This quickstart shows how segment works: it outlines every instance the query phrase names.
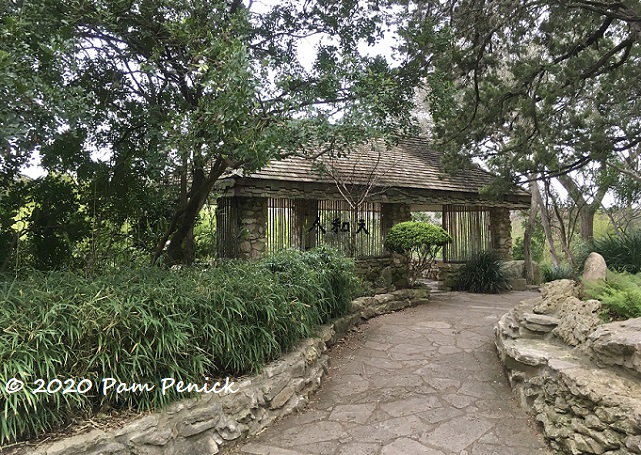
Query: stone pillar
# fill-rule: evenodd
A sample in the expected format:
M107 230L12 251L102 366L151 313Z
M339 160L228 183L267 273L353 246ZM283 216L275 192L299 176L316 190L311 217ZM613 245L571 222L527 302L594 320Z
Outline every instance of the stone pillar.
M268 199L257 197L239 197L237 206L238 214L239 249L241 258L254 260L260 258L266 254L267 248L267 240L266 236L268 213Z
M393 225L406 221L411 221L411 216L410 207L408 204L398 203L383 203L381 206L381 233L383 240Z
M292 201L292 206L294 217L292 245L303 250L308 250L315 247L317 234L314 224L319 216L318 209L318 200L297 199Z
M391 228L396 224L406 221L411 221L410 205L402 203L383 203L381 206L381 233L383 241ZM395 286L405 287L409 281L409 275L410 269L409 258L403 256L396 253L392 253L393 263L390 270L394 272L393 276L391 279ZM382 278L385 279L384 274L382 274Z
M491 247L498 252L500 258L505 261L512 260L512 232L510 216L510 209L494 207L489 209L490 221L490 237Z

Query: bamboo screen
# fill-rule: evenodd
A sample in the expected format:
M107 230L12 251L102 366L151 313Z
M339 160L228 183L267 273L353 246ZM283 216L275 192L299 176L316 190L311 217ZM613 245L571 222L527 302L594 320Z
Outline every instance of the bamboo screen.
M481 251L487 250L490 246L489 210L475 207L447 205L443 207L443 228L451 235L453 239L452 243L444 247L443 256L445 262L464 262L468 260L475 254Z
M227 197L218 199L218 205L216 213L216 232L217 252L219 257L228 258L235 258L239 257L240 242L238 229L237 225L238 221L238 210L236 198L230 198Z
M316 244L325 244L338 249L347 255L352 254L352 248L355 256L375 256L383 254L383 243L381 233L380 203L364 203L356 214L346 201L318 201L318 218L309 220L309 225L304 228L316 234ZM270 198L268 202L267 248L270 253L286 247L302 248L303 240L302 223L297 223L294 205L291 200Z
M268 201L267 241L267 251L274 252L280 249L291 247L300 248L301 242L301 234L296 232L293 206L291 200L279 198L280 199L270 198Z
M383 254L383 241L381 231L381 208L380 203L363 203L356 213L346 201L335 201L327 200L319 202L318 220L315 226L317 238L317 244L326 244L338 249L347 255L362 256L377 256Z

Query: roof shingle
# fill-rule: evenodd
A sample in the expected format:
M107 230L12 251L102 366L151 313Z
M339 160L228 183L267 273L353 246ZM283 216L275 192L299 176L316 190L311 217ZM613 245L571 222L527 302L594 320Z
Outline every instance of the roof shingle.
M412 188L416 189L461 192L478 194L481 189L491 183L494 176L476 165L453 175L444 172L440 162L441 155L430 148L429 142L425 138L402 139L398 144L388 149L382 144L376 143L370 147L361 147L358 151L340 158L325 156L313 160L300 157L291 157L278 161L272 161L269 165L254 173L243 177L247 179L325 183L335 183L330 175L317 171L319 165L336 174L342 183L358 185L373 184L378 187ZM526 197L529 193L516 186L511 194Z

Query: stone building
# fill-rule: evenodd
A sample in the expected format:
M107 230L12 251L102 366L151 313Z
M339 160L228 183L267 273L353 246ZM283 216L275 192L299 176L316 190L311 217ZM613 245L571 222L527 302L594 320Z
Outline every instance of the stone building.
M444 263L464 262L475 252L490 248L497 250L504 259L511 260L511 235L510 210L528 208L530 204L530 193L517 188L497 198L483 195L482 190L494 177L476 166L451 176L442 172L439 153L431 149L426 139L416 138L403 140L391 148L379 142L362 147L356 152L340 157L323 156L315 160L293 157L271 163L260 171L247 175L237 173L221 179L218 184L219 194L217 216L219 255L223 257L257 258L283 247L310 248L322 243L334 246L357 257L362 262L387 264L391 258L383 249L384 236L394 224L411 219L411 212L441 212L443 226L455 240L444 249Z

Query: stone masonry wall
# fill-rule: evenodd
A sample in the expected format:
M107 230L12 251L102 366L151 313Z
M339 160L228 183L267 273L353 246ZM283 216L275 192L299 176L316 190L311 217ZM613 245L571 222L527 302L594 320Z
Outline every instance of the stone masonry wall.
M411 221L412 217L411 216L410 206L408 204L396 203L383 203L381 206L381 232L383 239L395 224L406 221Z
M541 297L525 301L501 318L496 327L496 345L512 388L524 406L529 407L535 415L552 447L560 453L573 454L599 454L618 455L641 454L641 319L603 324L599 318L600 302L594 300L582 301L578 298L580 289L572 280L560 280L544 285Z
M510 209L502 208L494 207L496 208L490 208L490 230L491 244L492 248L498 252L500 259L507 261L512 260L512 244L511 229Z
M425 289L412 289L353 300L351 313L323 327L320 337L305 340L297 348L264 368L260 374L242 379L234 385L238 392L231 394L204 394L200 398L186 399L172 404L163 410L145 415L117 429L95 429L85 433L33 447L21 447L9 453L20 455L211 455L219 453L220 447L261 431L277 419L303 408L308 402L310 395L319 388L327 369L328 361L327 348L333 345L352 327L371 317L427 302L429 291Z
M242 258L254 260L261 258L266 254L267 248L266 232L267 228L268 210L268 202L267 198L249 198L243 197L239 199L238 212L240 235L240 252Z
M408 257L394 253L386 256L357 258L355 261L356 269L356 274L362 279L370 283L377 292L387 292L408 286L409 266Z

